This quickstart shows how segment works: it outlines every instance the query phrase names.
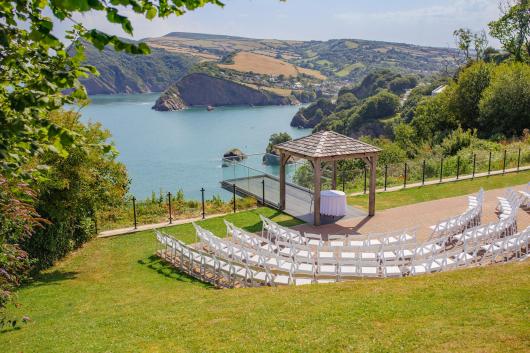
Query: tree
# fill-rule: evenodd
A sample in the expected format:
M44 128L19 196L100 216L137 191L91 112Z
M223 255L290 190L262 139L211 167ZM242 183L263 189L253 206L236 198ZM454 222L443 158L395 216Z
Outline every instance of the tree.
M223 6L219 0L191 0L149 1L121 0L117 1L85 0L59 1L43 0L8 0L0 3L0 111L0 174L9 175L22 175L21 167L33 156L46 151L65 153L63 147L74 143L76 136L46 119L48 113L63 106L86 98L86 90L78 80L96 72L94 67L83 64L83 45L81 39L85 40L101 50L109 44L116 50L136 54L149 54L149 47L143 43L136 44L102 32L95 28L89 29L74 19L74 15L92 11L103 12L108 22L118 24L128 34L132 35L133 28L129 19L121 13L129 9L150 19L156 16L163 18L173 14L178 16L209 3ZM47 14L61 21L69 21L73 24L66 32L66 39L72 43L71 51L54 34L53 20Z
M485 51L488 47L488 41L486 32L483 30L473 34L473 42L475 54L475 60L480 60L484 59Z
M263 157L263 163L267 165L278 165L279 163L278 157L276 152L273 147L278 144L292 140L292 138L289 134L285 132L275 133L270 136L268 144L266 148L266 153Z
M520 62L525 61L530 61L530 0L516 0L506 2L501 8L503 15L497 20L489 23L490 34L501 42L503 48L513 56L515 60Z
M467 61L469 61L471 57L470 52L473 37L472 33L470 29L466 29L462 28L461 29L455 30L453 33L457 46L463 53Z
M453 32L457 46L464 55L465 58L468 62L472 60L471 51L473 49L475 56L475 60L483 59L484 55L484 52L488 45L487 35L485 31L473 32L469 29L461 28Z
M91 225L87 222L70 222L88 218L99 200L110 200L109 190L98 188L109 185L104 181L111 176L104 172L107 166L90 165L91 162L102 162L97 158L93 161L91 156L112 154L112 149L104 139L96 139L96 143L75 124L69 127L64 125L65 121L50 119L52 113L67 104L79 103L87 98L86 90L78 80L98 73L94 67L83 64L84 40L101 50L109 45L116 50L134 54L145 54L150 52L146 44L126 41L100 31L96 28L87 28L73 17L90 11L103 12L108 22L118 24L128 34L132 35L133 29L130 20L122 13L131 10L149 19L174 15L180 16L186 12L208 4L223 5L219 0L172 0L168 1L104 0L5 0L0 2L0 267L0 325L7 323L2 310L29 269L31 261L26 253L16 245L23 241L27 244L36 227L44 222L37 213L33 205L43 199L43 193L82 179L94 171L99 172L100 183L79 183L88 194L76 201L77 207L71 219L55 218L63 221L62 225L72 225L86 230ZM46 216L55 217L54 212L61 212L63 201L68 199L65 190L61 193L52 192L55 209L47 208L48 204L40 202L40 210L49 211ZM56 37L52 17L61 21L69 21L73 24L64 34L67 41L71 43L70 48ZM71 172L66 166L57 179L46 163L76 165ZM49 183L40 191L39 200L33 189L41 187L43 183ZM64 236L68 236L68 228L55 228ZM85 156L82 151L92 151ZM50 234L44 233L43 238Z
M404 150L409 158L414 158L417 152L418 146L418 138L417 133L413 126L405 123L401 123L393 126L394 139L395 143L403 150Z
M521 135L524 129L530 127L530 65L521 63L503 63L493 69L491 83L484 91L479 106L479 115L480 125L487 128L488 135L498 134L502 134L506 136L517 136Z
M454 94L455 84L448 86L443 92L433 97L426 97L422 99L416 108L411 124L418 133L418 138L429 142L433 145L441 141L444 136L454 129L458 127L458 121L449 106L450 98Z
M79 120L80 116L73 112L54 112L48 118L53 122L68 129L84 139L87 143L83 146L73 145L66 147L69 156L64 158L54 153L48 152L39 156L35 162L49 166L47 178L36 186L39 197L36 202L36 208L40 215L52 222L36 230L31 238L27 238L22 244L31 257L38 260L37 267L42 268L49 266L72 250L83 244L95 234L95 219L97 210L120 205L128 189L129 182L124 165L116 161L117 154L113 149L103 150L98 146L111 137L110 133L102 128L99 123L84 125Z
M275 154L273 147L278 144L292 140L292 138L289 134L285 132L280 132L282 133L275 133L270 136L268 145L265 152Z
M487 88L490 83L491 72L493 65L479 61L466 68L460 72L454 92L450 97L450 108L464 129L469 129L478 127L479 109L479 103L482 97L483 91ZM487 129L487 126L482 126L481 129Z

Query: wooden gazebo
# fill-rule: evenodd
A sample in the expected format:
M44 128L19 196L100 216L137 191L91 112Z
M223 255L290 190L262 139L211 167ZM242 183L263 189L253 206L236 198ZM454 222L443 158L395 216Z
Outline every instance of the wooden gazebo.
M338 160L355 159L361 159L365 161L370 168L369 201L369 215L373 216L375 212L376 170L376 165L378 154L381 150L374 146L332 131L321 131L308 136L282 143L274 146L280 157L280 208L285 210L286 190L286 164L291 157L299 158L308 160L312 164L314 171L314 225L320 225L320 208L321 174L323 163L330 163L333 171L332 184L332 189L336 188L336 163Z

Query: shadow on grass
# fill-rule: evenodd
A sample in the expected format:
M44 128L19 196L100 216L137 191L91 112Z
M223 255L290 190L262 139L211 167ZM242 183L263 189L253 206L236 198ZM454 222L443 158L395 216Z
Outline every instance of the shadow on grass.
M72 271L65 271L55 270L41 273L35 276L33 280L26 285L28 286L35 287L49 285L54 285L67 280L71 280L76 278L79 273Z
M155 255L151 255L146 259L138 260L137 263L150 269L168 278L176 280L180 282L193 284L201 286L205 288L215 288L214 286L208 283L205 283L187 274L181 272L175 267L171 265L171 264Z

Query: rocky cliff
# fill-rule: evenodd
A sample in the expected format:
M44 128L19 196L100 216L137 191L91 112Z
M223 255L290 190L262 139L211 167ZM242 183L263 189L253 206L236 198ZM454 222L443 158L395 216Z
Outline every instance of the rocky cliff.
M294 97L286 97L275 94L271 92L260 90L231 81L215 77L202 73L192 73L182 78L163 92L152 108L159 111L166 111L179 110L186 107L199 106L226 106L249 105L259 106L270 105L286 105L299 103Z

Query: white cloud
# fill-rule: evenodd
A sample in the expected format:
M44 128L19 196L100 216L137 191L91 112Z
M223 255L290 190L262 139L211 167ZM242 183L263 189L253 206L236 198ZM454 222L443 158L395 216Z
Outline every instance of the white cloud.
M443 43L453 46L452 31L458 28L469 28L476 31L486 29L489 22L498 17L499 13L498 5L495 0L447 0L444 5L434 5L408 9L383 11L351 12L335 14L335 18L364 38L411 42L413 43L439 46Z

